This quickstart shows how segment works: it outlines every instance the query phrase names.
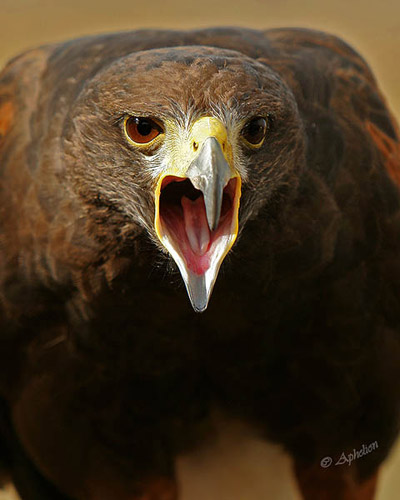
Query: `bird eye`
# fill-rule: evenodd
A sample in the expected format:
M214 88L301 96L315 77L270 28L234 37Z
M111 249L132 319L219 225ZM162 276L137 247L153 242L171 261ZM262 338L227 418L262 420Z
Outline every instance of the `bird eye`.
M261 117L255 117L246 124L242 130L241 135L249 145L258 147L261 146L266 135L267 130L268 126L266 118Z
M125 122L125 129L128 136L132 141L138 144L147 144L154 140L158 136L164 132L160 125L153 120L149 118L143 117L128 117Z

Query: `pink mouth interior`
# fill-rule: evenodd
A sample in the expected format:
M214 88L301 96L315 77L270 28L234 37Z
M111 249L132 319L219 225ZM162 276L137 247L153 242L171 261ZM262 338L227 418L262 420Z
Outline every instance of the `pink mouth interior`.
M207 220L203 194L200 190L195 189L190 180L172 176L167 176L162 183L160 197L160 220L163 232L167 234L191 271L198 275L204 274L210 266L212 255L219 241L222 236L231 234L234 211L234 201L237 179L233 178L228 183L224 190L219 223L215 230L210 231Z

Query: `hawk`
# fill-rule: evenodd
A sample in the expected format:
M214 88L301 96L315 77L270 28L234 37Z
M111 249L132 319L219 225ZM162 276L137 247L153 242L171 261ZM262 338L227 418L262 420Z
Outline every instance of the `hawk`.
M0 75L0 345L1 457L23 499L128 500L179 500L174 467L175 458L212 438L217 417L245 421L262 439L281 444L292 457L300 488L306 500L373 500L378 471L398 433L400 417L400 133L368 65L351 47L333 35L302 29L255 30L234 28L215 28L193 31L138 31L92 36L31 50L12 60Z

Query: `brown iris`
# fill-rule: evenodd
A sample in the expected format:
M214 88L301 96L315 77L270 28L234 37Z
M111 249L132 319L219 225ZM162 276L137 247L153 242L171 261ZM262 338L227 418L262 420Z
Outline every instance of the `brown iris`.
M152 141L164 131L159 124L151 118L143 117L130 117L126 120L125 125L126 133L133 142L140 144L146 144Z
M247 122L247 123L242 130L241 134L245 141L251 145L256 147L261 145L266 135L268 126L266 118L261 117L256 117Z

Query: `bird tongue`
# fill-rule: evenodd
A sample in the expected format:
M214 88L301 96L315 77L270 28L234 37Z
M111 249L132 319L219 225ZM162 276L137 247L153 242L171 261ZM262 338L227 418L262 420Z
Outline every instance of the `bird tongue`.
M209 247L211 236L210 230L208 224L204 202L203 196L199 196L194 202L184 195L181 200L182 209L183 209L184 224L185 230L191 249L196 255L201 256L205 254Z

